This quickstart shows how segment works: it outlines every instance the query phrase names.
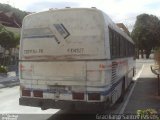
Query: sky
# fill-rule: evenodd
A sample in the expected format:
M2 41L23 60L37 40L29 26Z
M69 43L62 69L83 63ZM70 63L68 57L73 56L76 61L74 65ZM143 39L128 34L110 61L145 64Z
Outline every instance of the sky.
M84 8L88 8L95 7L103 11L110 16L110 17L115 23L119 23L121 22L125 24L130 31L132 29L136 19L136 16L141 14L144 13L151 14L156 16L160 18L160 0L0 0L0 3L4 3L9 4L12 6L28 12L37 12L47 10L51 8L63 8L67 7L78 8L82 7Z

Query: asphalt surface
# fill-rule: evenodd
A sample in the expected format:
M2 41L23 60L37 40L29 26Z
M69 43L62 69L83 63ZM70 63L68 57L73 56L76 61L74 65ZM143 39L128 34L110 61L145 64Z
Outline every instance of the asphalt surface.
M160 113L160 96L158 96L158 91L157 82L158 84L157 76L152 73L150 67L151 64L147 63L149 64L144 64L144 68L139 78L136 82L136 85L134 89L133 94L132 94L128 104L124 112L125 114L128 113L136 114L137 112L137 110L154 109L159 113Z
M13 113L17 114L15 113L26 114L48 114L46 113L50 114L53 114L57 112L59 110L55 109L49 109L45 111L43 111L39 108L34 107L22 106L19 105L19 86L15 86L8 88L9 87L5 88L0 89L0 113Z

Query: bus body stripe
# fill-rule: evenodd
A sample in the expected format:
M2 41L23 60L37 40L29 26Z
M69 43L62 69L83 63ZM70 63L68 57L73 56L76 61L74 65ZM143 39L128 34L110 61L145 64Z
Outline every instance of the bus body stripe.
M109 89L102 91L85 91L85 94L92 93L99 93L103 96L107 95L111 92L121 83L122 79L119 80L112 85ZM43 91L45 93L53 93L55 92L49 89L38 89L30 88L26 88L26 90L34 91L35 90ZM66 94L72 94L72 92L70 91L64 91L59 93ZM104 86L101 87L102 88L104 88ZM99 87L100 89L100 85ZM108 85L107 84L107 86L108 86ZM94 87L93 86L93 88L94 88Z

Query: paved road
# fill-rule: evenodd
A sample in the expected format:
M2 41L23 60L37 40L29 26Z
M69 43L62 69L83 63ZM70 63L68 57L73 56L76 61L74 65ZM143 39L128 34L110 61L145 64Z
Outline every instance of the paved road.
M152 59L147 59L149 60L143 59L137 59L136 62L136 72L138 73L140 69L141 69L143 64L154 64L154 60Z
M69 111L64 111L56 109L51 109L43 111L39 108L23 106L20 106L18 102L19 96L19 86L14 86L16 87L6 88L0 89L0 102L1 100L0 107L0 113L7 114L5 113L22 114L20 115L18 120L29 120L27 119L34 120L56 120L58 116L59 119L59 115L60 114L69 113L77 114L77 112ZM136 61L136 65L137 73L140 70L143 64L153 63L155 61L151 60L138 60ZM118 114L122 107L124 103L121 104L117 103L116 105L111 108L111 109L106 111L106 113L116 113ZM125 98L126 100L128 95L130 90L132 86L132 83L129 89ZM65 120L66 116L62 116L62 120L64 119ZM22 115L23 113L26 114L30 114L28 115ZM60 113L58 114L56 113ZM0 117L1 119L1 115ZM41 115L42 114L44 115Z
M137 110L151 109L151 108L156 110L159 114L160 112L160 104L159 99L160 101L160 96L158 96L157 77L156 75L151 72L150 65L153 65L149 63L145 63L147 64L144 64L143 70L139 78L136 82L135 88L132 94L128 104L125 109L124 113L132 113L136 114Z
M51 109L44 111L43 111L39 108L24 106L20 106L18 102L19 96L19 86L17 86L10 88L6 88L0 89L0 114L5 114L9 113L10 115L10 113L15 114L50 114L50 115L54 114L58 111L60 110L56 109ZM49 117L49 115L45 116L48 117ZM45 117L44 115L43 117ZM35 120L34 118L33 120Z

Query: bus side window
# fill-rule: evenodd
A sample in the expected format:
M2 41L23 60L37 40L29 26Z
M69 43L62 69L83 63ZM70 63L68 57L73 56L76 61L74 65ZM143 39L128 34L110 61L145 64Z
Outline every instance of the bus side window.
M120 57L124 57L123 48L124 50L124 41L122 37L120 35Z
M119 35L116 31L116 57L119 58L120 56L120 46L119 41L120 43L119 36Z
M112 59L113 51L113 45L112 47L113 43L113 39L112 41L113 37L113 33L111 29L109 27L109 35L110 47L110 55Z

